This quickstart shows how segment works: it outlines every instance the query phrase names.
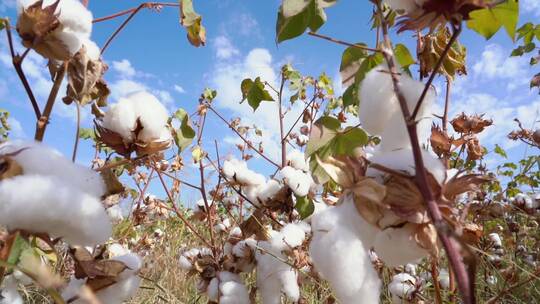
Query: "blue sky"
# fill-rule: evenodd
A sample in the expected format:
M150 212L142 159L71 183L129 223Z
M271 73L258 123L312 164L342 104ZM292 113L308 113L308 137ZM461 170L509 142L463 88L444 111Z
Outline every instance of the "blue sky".
M180 106L191 112L195 109L198 97L205 86L218 90L217 107L229 118L240 116L247 122L257 123L262 129L268 143L267 152L277 158L277 149L270 144L278 133L274 105L264 105L255 115L246 104L240 105L240 82L243 78L259 76L272 83L277 82L279 67L288 61L304 74L318 75L324 71L339 83L338 73L343 47L305 35L279 45L275 45L275 18L280 1L195 0L195 8L203 17L203 22L207 30L207 46L195 49L185 39L185 30L179 25L177 8L164 8L160 13L147 10L140 12L108 49L104 57L110 68L106 77L113 91L110 102L131 91L145 88L158 96L172 110ZM502 31L487 42L479 36L466 29L460 40L468 49L468 76L457 79L452 98L453 112L484 113L496 122L480 140L490 148L496 143L510 149L510 154L522 156L523 149L508 141L505 136L514 127L513 118L518 117L528 126L532 126L538 115L540 99L536 91L529 91L529 78L539 71L528 66L528 58L508 58L513 46L511 41ZM35 124L33 113L22 87L11 66L4 33L0 33L0 107L12 112L13 137L32 138ZM368 1L343 0L327 11L328 21L318 32L347 41L374 44L374 35L370 30L371 6ZM45 141L69 155L73 142L75 109L58 102ZM50 85L44 60L32 52L25 62L25 69L40 101L46 100ZM232 145L236 140L214 116L209 120L206 130L206 144L217 139L224 153L235 151ZM97 18L136 6L143 1L120 1L90 0L90 9ZM123 17L94 25L92 38L101 46L123 19ZM536 0L521 0L520 24L540 18L540 3ZM1 0L0 15L7 16L16 23L15 0ZM88 163L92 156L90 146L85 142L79 156L79 162ZM405 33L395 39L410 45L413 41L411 33ZM91 127L91 116L86 110L83 127ZM444 94L442 82L436 81L439 97ZM300 111L293 107L291 114Z

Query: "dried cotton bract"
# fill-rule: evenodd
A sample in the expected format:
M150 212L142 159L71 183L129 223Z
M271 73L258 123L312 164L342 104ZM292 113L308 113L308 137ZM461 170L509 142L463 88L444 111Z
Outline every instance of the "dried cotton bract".
M99 175L91 170L75 164L62 157L59 153L40 144L17 142L8 142L0 146L0 161L7 165L7 171L0 171L0 224L10 229L21 229L33 233L47 233L52 237L60 237L70 244L92 246L105 242L111 235L112 226L104 208L101 203L100 198L104 193L104 185ZM21 172L13 176L4 176L13 166L20 166Z
M44 57L53 60L63 61L67 60L80 50L84 42L88 40L90 36L92 27L92 13L82 5L80 1L76 0L18 0L18 15L17 30L22 39L22 43L25 47L34 49L38 53Z
M104 115L102 123L96 123L100 139L111 148L115 149L118 153L127 157L134 151L139 155L150 154L158 152L168 148L171 144L171 134L167 125L168 117L168 112L161 102L153 95L144 91L140 91L129 95L119 100L117 104L112 105Z

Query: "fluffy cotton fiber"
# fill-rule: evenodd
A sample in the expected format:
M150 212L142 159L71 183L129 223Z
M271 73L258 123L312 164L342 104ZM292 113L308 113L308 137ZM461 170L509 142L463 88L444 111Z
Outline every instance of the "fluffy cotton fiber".
M373 241L373 237L377 230L366 222L357 212L351 197L347 196L343 199L341 204L335 207L329 207L314 215L311 220L313 237L310 246L310 254L315 268L331 285L340 303L347 304L363 303L368 304L379 303L380 280L372 265L368 251Z
M170 140L171 136L167 128L168 112L161 102L153 95L145 91L139 91L120 99L116 104L112 105L106 113L103 119L103 127L119 134L123 139L125 143L131 143L136 141L146 143L157 141L165 141ZM136 139L134 132L138 118L143 128Z
M362 82L359 91L359 117L363 128L371 134L381 136L381 149L385 151L390 151L403 148L410 147L410 142L405 123L398 99L395 93L390 73L386 64L381 64L370 71ZM399 87L401 91L406 99L409 110L412 113L423 90L425 85L421 82L415 80L403 72L399 77ZM434 91L430 89L424 100L416 118L418 122L417 127L420 140L426 138L430 132L431 120L431 107L434 101L435 97Z
M90 48L88 41L91 36L93 14L77 0L61 0L54 13L58 14L58 19L61 25L56 29L44 37L39 43L32 45L32 41L23 40L23 44L28 47L32 47L43 56L49 59L58 60L66 60L78 52L83 44ZM23 21L18 23L18 30L21 35L33 35L33 28L34 24L29 24ZM20 20L24 10L38 1L34 0L18 0L17 5ZM42 6L43 8L54 3L56 0L44 0Z
M250 304L249 294L247 289L245 285L242 281L239 275L230 272L224 271L223 272L219 272L217 277L212 279L207 289L207 294L210 300L212 300L221 304Z

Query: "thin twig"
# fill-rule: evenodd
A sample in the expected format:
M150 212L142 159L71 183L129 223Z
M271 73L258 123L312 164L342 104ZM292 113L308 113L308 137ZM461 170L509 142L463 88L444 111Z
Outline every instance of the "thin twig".
M279 104L278 102L279 112L279 119L280 133L281 153L282 167L285 167L287 162L286 155L287 155L286 142L284 135L284 116L282 106L282 95L285 82L285 77L282 72L281 78L281 82L280 87L278 94L278 98Z
M309 35L326 40L334 43L343 45L360 49L373 52L381 52L381 50L364 46L357 44L353 44L327 36L323 35L313 32L308 32L308 36Z
M60 88L62 83L68 67L68 63L65 62L62 68L57 72L55 80L43 112L38 120L36 125L36 129L35 140L38 141L42 141L45 134L46 128L49 122L49 119L51 115L53 108L55 102Z
M416 105L411 117L414 121L417 115L426 96L434 80L434 79L442 65L446 57L452 46L462 31L462 26L460 22L458 25L454 27L452 35L434 68L432 72Z
M451 91L452 81L450 77L447 77L447 84L446 89L444 113L442 119L442 128L445 133L447 131L448 117L449 108Z
M177 207L171 194L165 183L160 170L156 170L157 173L161 183L173 207L174 211L176 214L187 227L200 239L204 244L210 248L212 248L212 246L189 222L181 213ZM157 167L157 165L154 161L154 166Z
M304 109L297 118L296 120L285 135L284 134L283 140L287 141L286 140L295 127L302 118L304 113L311 105L316 99L316 95L315 93L313 97L310 101L306 106Z
M77 117L76 128L77 126L76 132L74 146L72 156L72 161L75 162L77 154L80 136L81 113L79 101L75 100L74 103L76 106L77 113Z
M209 109L220 118L223 122L227 124L227 126L235 132L249 147L257 153L263 158L275 166L279 168L281 168L281 166L277 164L277 163L273 161L261 152L257 148L253 146L253 144L249 141L242 135L220 114L209 104L207 104L208 109Z
M22 68L22 63L24 59L28 53L30 49L28 49L24 52L22 57L15 53L12 37L10 21L6 19L6 31L10 52L12 59L12 63L15 69L17 74L20 79L27 94L29 98L36 116L36 119L39 119L41 116L41 112L39 106L31 88L28 81Z
M103 21L107 21L121 16L129 14L136 10L137 10L138 7L133 7L133 8L122 11L108 16L97 18L93 20L93 23L98 23ZM148 2L143 4L147 5L148 8L160 6L167 7L176 7L180 6L179 3L167 2Z

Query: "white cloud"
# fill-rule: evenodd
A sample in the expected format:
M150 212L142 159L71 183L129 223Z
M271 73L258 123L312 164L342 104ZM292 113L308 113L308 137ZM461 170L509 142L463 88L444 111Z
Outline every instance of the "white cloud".
M120 79L116 81L111 83L110 82L111 97L115 100L132 93L148 89L146 85L140 82L134 80L126 79Z
M234 47L229 39L225 36L222 35L217 37L213 40L213 46L215 50L216 57L219 59L228 59L232 57L240 54L239 50L235 47Z
M16 0L2 0L2 2L0 2L0 12L5 12L10 9L14 9L16 6Z
M262 102L258 109L254 112L247 103L239 104L242 98L240 88L241 81L246 78L250 78L261 77L261 81L266 81L275 87L279 80L279 75L274 65L272 56L267 49L257 48L250 51L245 58L236 62L218 62L214 72L212 81L213 85L218 92L216 103L219 109L227 109L234 115L241 118L243 124L248 125L256 124L262 130L263 134L262 140L266 155L275 160L279 159L280 149L279 119L277 102ZM285 117L285 130L288 130L294 121L300 114L303 108L300 103L296 103L294 107L290 109ZM238 143L239 139L235 137L227 137L224 142L233 143ZM260 138L254 138L255 142Z
M22 139L27 138L27 136L23 128L21 123L15 118L12 116L8 118L8 124L10 127L10 133L9 135L10 139Z
M528 12L533 14L536 16L540 16L540 2L537 0L521 0L521 6L525 12Z
M119 74L120 74L120 77L130 78L134 76L135 76L136 72L134 68L132 66L129 60L125 59L124 59L120 61L113 61L112 64L113 69Z
M175 91L182 94L186 92L184 88L182 86L175 84L173 88L174 88Z
M510 52L495 44L490 45L486 46L478 62L473 65L472 70L474 72L476 79L482 81L498 79L502 80L503 79L508 80L506 88L512 90L523 84L528 82L527 74L528 64L526 57L509 57Z

